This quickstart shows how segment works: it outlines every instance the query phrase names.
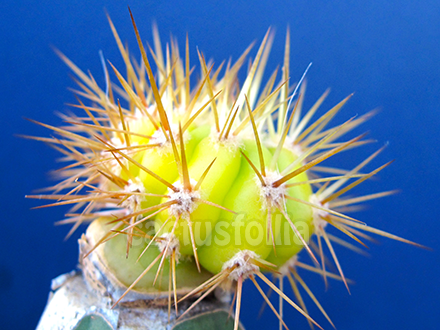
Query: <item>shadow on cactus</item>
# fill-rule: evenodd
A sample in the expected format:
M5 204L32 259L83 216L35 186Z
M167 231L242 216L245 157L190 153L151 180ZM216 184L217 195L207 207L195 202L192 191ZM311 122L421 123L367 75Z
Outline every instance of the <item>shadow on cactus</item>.
M72 205L63 224L74 224L68 237L82 224L91 223L80 241L82 268L87 281L94 283L104 276L113 289L100 288L111 296L113 306L144 299L164 300L169 316L173 313L182 318L204 299L220 289L231 300L230 313L235 309L234 329L238 329L244 280L252 281L264 301L279 319L280 327L287 327L283 320L283 300L306 318L310 324L321 328L308 313L299 289L307 293L332 326L330 318L296 270L301 268L320 274L326 282L329 277L343 282L349 291L349 285L333 247L336 243L356 251L375 234L411 244L417 244L368 226L347 213L356 210L360 203L390 195L392 190L355 197L345 197L350 190L387 167L387 163L370 172L363 170L384 148L378 150L352 169L326 167L323 162L343 151L354 149L371 142L364 135L344 140L344 135L366 121L373 112L330 128L330 123L350 97L346 98L319 117L315 115L327 96L327 90L308 111L302 107L306 87L304 76L296 84L290 81L290 36L287 30L284 61L281 72L274 70L266 83L262 81L274 34L268 31L249 66L243 84L239 82L238 75L246 61L251 48L246 49L237 61L215 66L198 50L200 78L194 83L196 73L190 63L190 47L188 39L182 57L175 39L171 39L164 54L158 31L154 28L154 48L144 47L132 15L133 24L141 55L141 61L134 60L109 19L110 25L126 67L117 69L109 62L105 71L106 87L99 87L91 75L83 72L61 52L57 53L76 75L79 114L62 115L68 126L60 128L34 122L56 132L56 138L29 137L48 143L62 153L68 164L60 170L64 179L51 188L54 194L27 196L32 198L54 200L52 204L42 206ZM276 309L261 286L262 283L282 298ZM283 280L286 276L295 296L290 298L283 291ZM329 225L340 230L342 239L326 232ZM298 261L298 254L304 249L304 259L311 259L309 264ZM179 305L187 299L192 302L180 312ZM329 273L329 266L337 271Z

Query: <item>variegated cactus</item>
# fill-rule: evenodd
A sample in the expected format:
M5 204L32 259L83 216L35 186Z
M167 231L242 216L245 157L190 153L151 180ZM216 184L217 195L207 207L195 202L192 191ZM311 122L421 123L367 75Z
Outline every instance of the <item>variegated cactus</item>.
M61 53L61 57L78 77L78 108L88 114L64 116L69 126L60 128L38 123L56 132L59 137L38 139L50 143L71 163L62 170L64 180L52 188L55 194L31 197L57 200L53 205L73 205L64 223L74 223L73 231L82 223L91 223L81 244L84 269L91 282L96 281L96 270L111 283L114 308L120 302L162 297L177 309L179 300L192 296L199 297L183 314L187 313L202 299L219 287L235 294L235 328L239 327L239 319L243 280L251 280L284 326L281 304L277 312L256 280L260 279L314 324L320 326L308 315L296 285L301 284L331 324L330 319L296 271L299 266L329 277L338 278L348 285L332 244L352 245L326 232L328 225L337 228L345 235L363 245L361 238L369 237L364 232L377 234L409 243L413 243L371 227L343 213L352 205L392 194L388 191L357 197L345 197L345 193L386 167L388 163L371 172L364 172L364 168L383 148L351 170L327 168L320 163L342 151L353 149L369 142L363 135L345 141L342 136L370 118L370 113L329 128L330 123L349 96L320 116L315 115L326 97L327 90L307 112L302 108L306 85L302 77L297 84L290 81L290 44L287 32L284 62L281 75L275 70L265 84L262 80L273 39L272 31L268 31L249 66L244 82L240 84L238 76L251 48L247 49L237 61L216 67L198 52L201 79L194 82L195 73L190 63L190 47L187 39L184 57L180 55L176 40L171 39L164 54L157 29L154 33L154 48L148 55L133 20L142 58L140 62L133 60L112 23L108 20L126 66L122 71L110 65L117 83L106 70L107 85L101 89L91 75L83 72ZM339 272L337 276L326 271L324 242ZM298 305L283 292L283 277L288 277L297 296ZM311 259L311 265L299 262L296 255L304 249ZM267 278L269 273L280 280L279 287Z

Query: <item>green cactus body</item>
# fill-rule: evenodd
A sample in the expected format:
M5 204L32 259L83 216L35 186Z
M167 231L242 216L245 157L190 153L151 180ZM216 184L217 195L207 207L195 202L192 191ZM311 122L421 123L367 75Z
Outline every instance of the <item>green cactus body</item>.
M148 243L141 239L134 239L128 257L120 252L126 249L127 240L123 235L120 235L102 244L98 249L99 256L104 264L122 285L129 287L156 258L159 254L158 246L153 246L149 249L145 250ZM190 288L199 285L205 281L210 277L209 273L205 271L199 273L193 261L187 258L182 258L176 266L177 289L180 290L186 288L186 292ZM149 294L156 294L167 291L168 287L170 263L166 260L163 266L163 271L161 276L158 281L158 285L153 285L158 265L153 266L152 271L144 275L133 288L134 291ZM112 227L108 223L111 218L98 218L88 227L88 236L92 239L96 241L100 239L103 232L107 231Z
M291 258L298 254L304 248L303 244L292 230L288 221L283 217L281 221L278 235L275 246L275 250L271 250L270 255L265 259L269 262L278 266L282 266ZM287 199L286 204L287 213L305 241L308 242L314 230L313 223L313 212L312 207L293 200ZM311 185L303 184L287 188L288 195L296 198L300 200L308 201L312 193ZM297 159L293 152L287 149L282 149L277 163L280 171L282 171ZM308 181L306 173L302 173L293 179L291 183L306 182Z
M268 255L272 247L272 243L266 240L266 224L267 210L264 208L261 197L260 186L256 180L256 176L246 159L241 156L240 169L236 178L226 195L223 206L230 210L234 210L235 214L222 210L216 228L209 240L209 244L204 245L200 249L200 260L203 266L212 272L217 273L221 271L224 263L230 259L240 250L249 249L253 251L264 258ZM242 149L252 161L258 162L258 153L255 145L255 141L244 140L242 143ZM263 148L265 158L269 160L271 156L268 150ZM257 233L251 233L252 229L257 229ZM257 236L254 240L251 236Z
M239 149L233 145L225 145L224 143L215 141L210 137L206 137L195 147L194 154L188 160L188 171L190 176L193 180L201 177L211 163L214 162L197 192L201 199L218 205L222 205L223 201L236 177L240 166L240 160ZM162 212L157 216L156 220L158 229L168 219L172 218L172 221L163 232L168 232L173 231L174 221L178 221L178 226L174 231L174 235L176 235L180 242L180 253L187 255L193 255L194 252L191 244L190 231L188 227L188 221L191 221L193 229L196 233L197 243L202 245L205 239L208 238L219 216L221 209L211 205L195 202L190 213L186 214L182 214L183 219L179 219L179 215L171 214L174 210L171 208Z

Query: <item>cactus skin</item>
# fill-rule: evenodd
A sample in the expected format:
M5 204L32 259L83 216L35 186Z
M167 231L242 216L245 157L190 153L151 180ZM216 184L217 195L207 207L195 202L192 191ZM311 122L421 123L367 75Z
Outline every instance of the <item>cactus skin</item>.
M304 285L294 269L301 267L341 280L348 285L332 245L337 240L325 233L328 223L362 245L360 230L417 245L412 242L365 225L340 211L346 206L393 194L387 191L350 199L342 195L389 165L388 163L366 174L361 170L379 154L382 148L351 170L336 170L322 166L322 162L338 153L367 143L362 135L350 140L340 140L343 136L367 120L371 114L350 120L333 128L328 128L329 123L349 98L343 100L313 122L313 116L328 94L324 93L311 109L302 116L303 100L306 88L302 78L296 85L289 82L289 33L286 39L286 51L282 77L276 83L276 70L264 86L261 82L273 37L269 29L259 48L242 85L238 83L238 73L248 54L248 49L236 62L225 69L211 67L199 51L201 78L194 87L190 82L189 43L185 44L185 58L180 57L176 41L171 39L171 50L163 54L156 29L154 34L155 48L152 54L157 70L155 74L132 16L134 27L142 57L142 64L131 59L110 19L110 25L126 65L126 78L110 63L120 87L116 88L106 71L108 93L60 52L61 57L79 78L80 96L93 101L93 106L88 106L79 101L78 107L84 110L88 117L74 116L64 118L71 126L59 128L35 122L55 131L60 137L45 140L60 150L73 163L61 171L64 180L54 188L55 194L29 197L58 200L53 205L74 205L65 223L74 223L73 232L81 223L92 222L87 233L89 251L83 251L83 266L93 274L96 264L84 262L88 258L98 258L102 264L101 275L121 285L124 291L112 296L114 308L121 302L167 296L169 313L173 301L178 315L178 301L193 296L204 298L217 288L235 291L236 303L234 329L238 329L243 281L250 278L284 326L281 313L276 312L256 281L257 276L312 323L320 327L307 313L301 297L295 292L300 307L282 292L282 278L286 276ZM325 270L323 245L327 246L339 274L331 274ZM297 262L297 255L304 249L314 262L314 267ZM275 274L281 280L279 289L262 272ZM305 289L332 325L330 319L310 291ZM182 314L187 313L199 303L199 299ZM313 234L318 244L310 242Z

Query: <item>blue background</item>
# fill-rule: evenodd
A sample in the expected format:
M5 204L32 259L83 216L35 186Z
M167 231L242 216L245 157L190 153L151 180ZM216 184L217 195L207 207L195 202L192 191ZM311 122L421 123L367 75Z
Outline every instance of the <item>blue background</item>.
M261 41L268 27L273 26L277 32L268 67L271 72L282 60L286 26L290 24L292 35L291 77L296 81L310 62L314 62L308 74L308 89L304 103L309 106L329 86L333 90L323 107L327 109L350 93L356 92L336 121L340 123L352 116L379 107L383 110L355 133L368 130L379 143L340 155L332 164L351 167L389 140L389 147L379 156L370 169L393 159L397 160L375 180L366 183L358 192L367 193L400 188L401 194L368 203L371 207L356 216L372 225L432 247L431 252L382 238L382 244L370 246L371 259L343 249L337 251L347 276L355 280L350 297L341 282L332 282L327 292L319 276L301 272L339 329L438 329L440 324L439 245L439 158L440 26L440 2L436 0L306 1L211 1L44 1L18 0L0 2L0 95L2 140L0 170L1 199L0 270L0 324L2 329L30 329L35 327L46 303L51 279L74 268L77 262L77 239L83 228L67 242L62 242L68 227L54 227L54 221L63 218L63 208L29 210L39 202L24 199L24 195L48 185L49 171L57 166L54 162L58 154L41 143L19 139L13 134L48 136L51 132L25 121L22 116L53 124L62 124L54 112L67 110L65 103L76 102L67 87L75 86L68 76L68 70L49 47L55 45L84 70L90 69L101 84L103 77L98 52L102 49L106 57L118 66L121 61L104 13L104 6L114 21L123 40L127 40L132 51L137 49L126 5L130 4L144 40L151 41L151 24L156 19L164 42L172 32L183 47L186 31L190 37L192 63L196 63L195 45L218 64L231 55L234 60L254 40ZM245 289L242 320L248 329L274 329L278 327L275 317L268 309L260 320L256 318L262 300L248 282ZM291 329L308 329L308 325L298 313L289 308L285 318ZM332 328L308 300L311 315L328 330Z

